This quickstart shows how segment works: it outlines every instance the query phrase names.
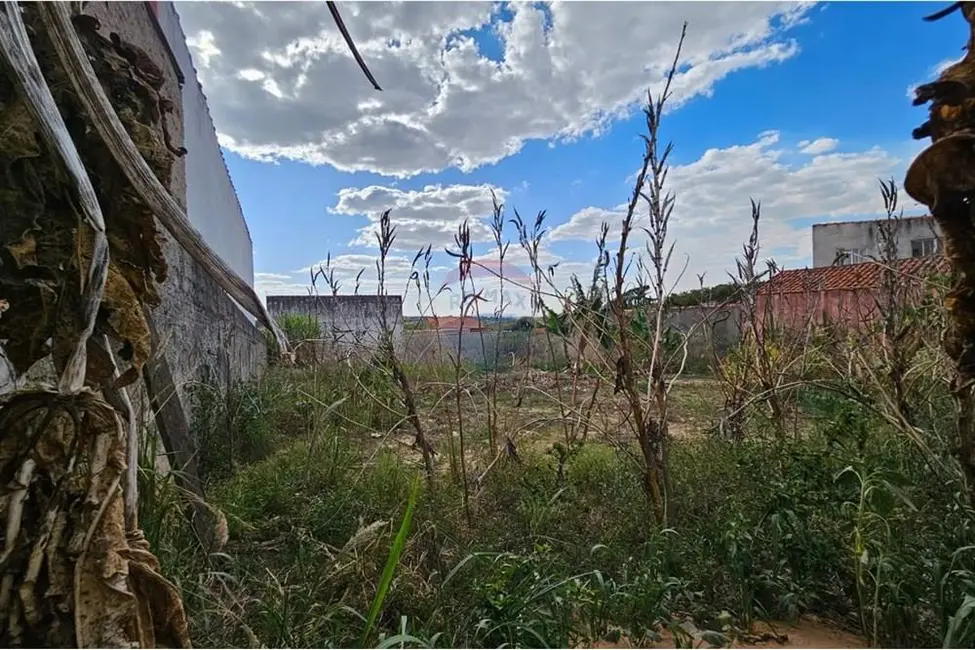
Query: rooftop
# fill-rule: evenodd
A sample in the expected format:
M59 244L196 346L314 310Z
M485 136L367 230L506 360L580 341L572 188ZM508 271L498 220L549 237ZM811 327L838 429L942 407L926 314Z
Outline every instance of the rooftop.
M467 315L466 317L454 316L435 316L425 317L427 327L431 329L448 330L460 330L458 329L473 330L478 329L482 326L478 319L473 315Z
M848 291L880 288L882 284L885 265L878 262L871 261L860 264L799 269L780 271L759 289L759 293L767 294L802 293L814 291ZM949 261L943 256L933 256L904 259L896 262L896 269L899 274L912 277L927 277L932 275L949 273L950 269Z
M843 221L838 221L824 222L813 224L812 229L831 226L838 226L856 223L876 223L886 221L886 216L880 218ZM931 221L934 218L930 215L919 215L917 216L904 216L899 218L899 222Z

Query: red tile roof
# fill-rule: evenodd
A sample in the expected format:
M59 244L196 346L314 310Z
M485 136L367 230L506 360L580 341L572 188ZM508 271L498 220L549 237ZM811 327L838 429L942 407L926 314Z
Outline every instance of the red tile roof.
M779 272L759 289L759 293L766 294L802 293L816 291L848 291L878 288L882 286L884 267L881 263L870 261L853 265L787 270ZM949 272L950 266L945 256L934 256L900 260L897 265L899 273L907 276L922 277Z
M471 330L478 329L480 325L476 317L470 315L465 318L457 316L448 316L426 317L427 327L434 329L445 330L456 330L460 329Z

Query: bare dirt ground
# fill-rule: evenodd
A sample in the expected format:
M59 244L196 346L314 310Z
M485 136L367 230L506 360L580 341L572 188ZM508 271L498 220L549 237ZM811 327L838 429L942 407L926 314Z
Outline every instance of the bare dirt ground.
M793 624L787 623L756 623L753 627L751 635L747 638L736 639L729 647L736 648L853 649L868 648L865 639L840 629L828 623L810 617L802 619ZM601 641L587 647L604 649L615 648L633 648L642 646L633 645L625 637L616 642ZM672 635L665 631L662 635L661 641L650 647L659 648L673 648L677 645ZM697 642L692 647L709 647L707 643Z

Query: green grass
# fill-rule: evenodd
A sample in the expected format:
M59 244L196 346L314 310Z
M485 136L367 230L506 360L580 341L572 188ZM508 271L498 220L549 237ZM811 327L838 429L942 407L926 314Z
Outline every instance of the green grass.
M799 440L773 441L751 437L736 445L704 435L675 440L671 450L671 518L666 529L655 527L634 464L618 451L595 441L571 453L560 477L555 456L521 447L520 462L501 460L473 493L471 525L462 514L460 488L443 475L417 486L417 461L394 445L379 446L367 432L392 425L383 410L348 391L348 378L309 369L275 374L224 399L234 409L212 409L197 429L215 440L230 433L239 442L224 448L233 457L210 475L209 500L227 516L232 541L220 555L200 557L180 515L179 496L169 481L146 471L142 519L167 574L182 588L197 646L348 647L362 642L409 647L565 647L624 635L634 642L651 643L663 630L691 617L699 628L730 634L758 619L788 620L810 613L885 644L927 646L971 641L971 590L975 582L975 527L958 480L934 474L912 444L877 420L826 393L804 395L802 404L812 429ZM711 389L693 385L677 401L689 415L700 410ZM358 379L395 406L395 394L378 375Z

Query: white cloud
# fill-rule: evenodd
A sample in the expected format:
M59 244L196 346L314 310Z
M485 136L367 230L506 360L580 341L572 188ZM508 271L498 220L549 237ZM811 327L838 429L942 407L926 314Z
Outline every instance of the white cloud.
M911 84L907 87L906 94L908 98L913 101L915 97L915 91L917 87L923 83L930 83L940 76L944 70L958 62L960 59L945 59L932 66L928 71L925 79L920 82Z
M180 3L178 8L223 145L257 160L293 159L402 177L456 166L467 171L514 154L530 139L571 138L602 130L611 120L632 110L648 86L659 88L674 51L683 20L690 24L671 107L712 92L716 83L737 70L766 66L793 57L799 48L785 33L806 15L808 3L612 3L555 2L545 7L532 3L511 3L511 21L499 23L494 3L342 3L341 8L350 32L384 92L375 92L358 69L323 3L277 3L265 5L253 3ZM500 63L482 53L469 33L492 23L502 51Z
M271 282L278 281L285 281L291 279L291 275L278 273L273 273L259 272L255 274L255 281L262 281Z
M499 201L503 202L508 193L504 189L485 184L477 185L437 185L427 185L419 190L402 190L393 187L375 186L342 189L338 192L336 205L329 210L334 214L366 216L370 221L351 244L363 246L375 246L379 217L384 210L391 209L391 222L396 228L394 247L398 250L415 251L430 244L437 250L452 246L454 237L464 220L468 220L472 241L481 242L491 240L490 231L484 220L492 214L493 205L491 194L493 190Z
M799 142L800 152L804 154L813 155L819 155L835 150L839 143L838 139L823 137L812 141L806 140Z
M682 289L696 286L695 274L706 271L709 283L722 282L750 229L750 198L761 201L762 215L760 226L763 254L789 266L805 264L811 252L811 233L807 225L793 225L793 220L843 218L880 212L883 208L876 179L897 176L904 166L903 161L877 147L854 153L824 153L795 164L784 163L782 158L796 151L780 144L777 132L765 132L752 144L707 150L697 161L672 168L668 181L677 198L669 230L670 241L676 242L671 278L675 279L687 255L690 260L687 272L680 282ZM618 232L625 205L609 209L588 206L549 233L552 240L591 240L602 222L609 222L613 232ZM901 200L906 210L914 209L916 205L902 191ZM825 139L820 139L804 143L806 149ZM636 237L634 244L641 247L643 239ZM643 225L646 218L641 211L639 225Z
M307 275L303 281L289 275L273 273L256 273L254 287L258 297L266 301L267 295L307 295L310 287L310 280Z
M215 40L213 32L205 29L201 29L193 36L187 37L186 41L188 46L196 53L195 61L198 67L204 69L209 68L211 60L215 57L220 55L221 51L215 44Z
M378 276L376 266L378 256L366 254L344 254L335 256L289 273L255 273L255 289L259 296L264 297L268 295L307 295L310 291L325 295L331 295L331 289L326 280L318 275L318 271L325 268L328 262L334 278L339 284L339 293L343 295L354 293L358 285L358 294L375 294L378 289ZM386 261L386 286L389 293L403 293L409 277L412 259L400 256L389 256ZM316 273L315 285L312 284L312 273Z

